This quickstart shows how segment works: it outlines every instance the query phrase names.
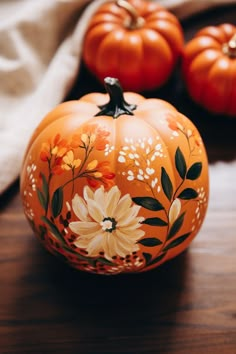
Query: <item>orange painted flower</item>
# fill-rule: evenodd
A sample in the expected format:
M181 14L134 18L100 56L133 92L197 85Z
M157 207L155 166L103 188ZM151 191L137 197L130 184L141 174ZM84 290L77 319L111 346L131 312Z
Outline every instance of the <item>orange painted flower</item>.
M185 135L189 142L192 137L194 145L196 145L199 147L201 144L201 139L199 134L197 130L195 129L188 129L185 124L179 121L176 121L176 119L170 115L165 119L167 119L168 125L169 128L174 131L177 132L179 131ZM194 146L193 147L194 149Z
M62 169L65 170L70 171L68 170L73 170L81 165L81 160L79 159L75 159L74 156L74 152L71 150L70 149L62 159L62 163L63 162L61 166Z
M168 125L171 130L177 131L179 130L183 132L184 131L184 127L181 123L176 120L175 116L169 115L168 116L166 119L167 119Z
M109 166L110 168L110 162L108 161L99 162L96 160L92 160L87 166L86 171L87 181L90 187L97 188L101 186L102 184L107 189L114 185L115 172L110 171Z
M72 137L71 142L70 144L71 148L75 149L81 146L81 136L78 134L74 134Z
M63 173L65 171L62 168L62 157L59 157L55 159L51 167L51 170L52 174L57 175L59 175Z
M68 143L66 139L61 139L61 138L60 134L57 134L52 141L44 142L42 145L42 149L40 153L40 159L43 161L50 161L53 156L56 158L59 158L64 156L68 149Z
M49 162L50 170L51 173L56 175L60 175L64 170L62 167L63 158L67 153L70 148L70 147L67 140L66 139L62 139L60 134L56 134L56 136L52 139L42 144L42 148L40 154L40 159L45 162Z
M194 130L189 129L188 128L187 133L188 138L191 138L192 137L195 143L198 147L201 145L201 139L199 135L199 134L196 129Z
M96 150L101 151L103 151L108 143L110 142L107 138L110 134L110 132L102 128L95 124L92 124L85 127L82 136L81 134L81 139L84 145L87 146L93 146Z
M45 162L50 160L51 156L50 151L50 143L46 142L48 143L43 143L42 145L42 149L40 153L40 159Z
M109 142L107 138L110 134L108 131L100 129L98 129L97 132L96 138L94 144L95 149L100 151L104 150L106 146Z

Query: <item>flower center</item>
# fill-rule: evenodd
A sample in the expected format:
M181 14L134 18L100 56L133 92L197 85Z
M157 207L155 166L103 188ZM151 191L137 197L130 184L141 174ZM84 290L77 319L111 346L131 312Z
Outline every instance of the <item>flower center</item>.
M106 219L105 217L101 223L102 229L107 232L108 232L112 233L111 232L116 229L116 225L117 223L115 219L110 217L106 217Z

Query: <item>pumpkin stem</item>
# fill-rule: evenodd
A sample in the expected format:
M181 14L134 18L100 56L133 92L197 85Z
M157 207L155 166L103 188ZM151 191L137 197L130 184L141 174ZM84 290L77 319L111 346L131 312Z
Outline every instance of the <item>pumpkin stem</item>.
M109 102L103 105L99 106L100 110L95 116L99 116L103 115L110 116L116 119L117 118L121 115L134 115L133 112L137 107L135 104L130 104L125 101L122 89L118 79L109 77L104 78L104 83L105 87L110 99Z
M228 42L223 44L223 47L222 47L224 54L228 55L230 57L235 58L236 56L236 34L234 34Z
M129 15L128 21L124 23L124 26L129 29L137 29L143 26L143 25L145 21L143 17L139 16L136 10L128 1L124 0L117 0L116 2L117 6L118 6L126 10Z

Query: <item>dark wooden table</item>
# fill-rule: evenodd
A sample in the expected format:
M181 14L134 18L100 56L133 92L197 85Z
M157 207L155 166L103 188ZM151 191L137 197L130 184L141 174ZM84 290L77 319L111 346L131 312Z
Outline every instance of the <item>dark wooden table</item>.
M203 227L187 251L175 259L152 271L142 274L110 277L87 274L73 270L50 255L41 247L32 232L23 214L19 195L18 180L0 199L0 354L45 354L49 353L64 354L111 354L115 353L150 354L174 353L193 354L236 354L236 348L236 140L236 120L211 116L192 103L187 96L177 73L164 88L152 94L168 99L193 120L199 129L205 142L209 158L210 168L210 200L208 212ZM227 21L233 22L236 17L236 5L212 11L194 17L183 23L187 40L191 37L195 30L207 24L215 24ZM81 75L87 80L82 93L76 84L69 97L78 96L90 90L101 89L83 68Z

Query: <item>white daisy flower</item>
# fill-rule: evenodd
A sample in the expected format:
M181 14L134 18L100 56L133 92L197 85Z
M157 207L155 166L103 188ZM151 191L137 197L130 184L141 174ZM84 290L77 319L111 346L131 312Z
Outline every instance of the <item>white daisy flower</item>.
M141 223L145 218L138 216L140 206L132 204L132 200L129 194L122 196L118 186L113 186L109 191L105 191L103 185L94 192L87 186L84 189L83 198L76 194L72 201L72 208L79 221L70 222L69 227L74 234L78 235L74 242L77 247L86 250L89 256L94 257L99 256L102 251L106 259L111 260L115 256L125 257L127 255L139 250L137 241L144 236L145 232L140 229Z

